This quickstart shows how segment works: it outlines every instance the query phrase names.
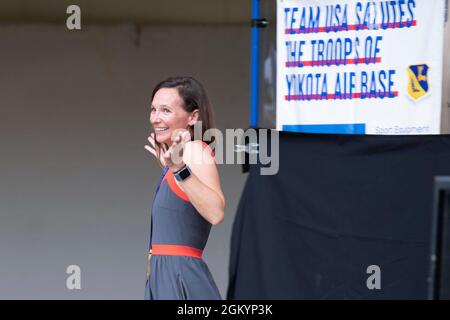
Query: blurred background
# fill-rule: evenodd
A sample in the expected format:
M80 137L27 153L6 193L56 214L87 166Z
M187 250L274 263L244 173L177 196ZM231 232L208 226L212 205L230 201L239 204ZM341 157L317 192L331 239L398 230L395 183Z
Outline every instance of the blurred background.
M149 153L144 149L149 133L149 105L151 91L155 84L169 75L193 75L205 85L215 108L218 128L247 128L249 123L250 85L250 0L173 0L169 1L139 0L91 0L79 1L51 0L1 0L0 6L0 299L143 299L151 200L160 169ZM227 290L230 233L235 211L246 179L239 165L220 165L220 171L227 204L224 223L213 227L204 256L224 298ZM67 290L66 284L68 265L78 265L81 269L81 290ZM81 30L68 30L66 8L74 4L81 8Z

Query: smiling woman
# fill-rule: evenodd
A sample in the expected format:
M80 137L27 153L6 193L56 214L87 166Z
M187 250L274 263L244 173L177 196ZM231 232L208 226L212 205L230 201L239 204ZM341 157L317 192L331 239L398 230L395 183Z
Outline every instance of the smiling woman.
M150 122L154 131L149 138L150 145L144 147L153 154L164 169L156 190L153 203L145 299L221 299L218 289L206 264L202 259L202 253L208 239L211 227L223 221L225 202L215 161L194 162L190 159L213 159L213 155L207 144L200 140L193 140L193 126L200 120L202 124L202 134L212 126L213 112L205 91L201 84L191 77L176 77L160 82L153 91L152 96Z
M187 129L195 123L198 118L198 109L197 109L190 113L185 111L183 107L184 103L179 94L177 89L173 88L161 88L154 95L151 108L151 117L150 121L154 130L156 141L159 145L164 144L168 145L171 144L171 138L174 131L181 128L185 128Z

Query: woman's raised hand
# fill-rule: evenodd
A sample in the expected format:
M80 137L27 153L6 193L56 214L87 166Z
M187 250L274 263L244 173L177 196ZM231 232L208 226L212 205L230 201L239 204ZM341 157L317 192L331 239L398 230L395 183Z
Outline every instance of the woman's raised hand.
M158 159L158 146L155 142L155 135L154 133L150 133L152 134L148 137L148 141L150 142L150 145L145 145L145 149L146 149L151 153ZM165 167L166 163L164 159L164 155L167 151L168 150L166 145L162 143L159 152L159 160Z
M182 168L185 164L183 161L183 157L184 147L187 142L191 140L191 136L189 131L185 129L177 129L172 135L171 139L172 143L168 149L164 152L163 157L165 164L168 165L170 170L174 172Z

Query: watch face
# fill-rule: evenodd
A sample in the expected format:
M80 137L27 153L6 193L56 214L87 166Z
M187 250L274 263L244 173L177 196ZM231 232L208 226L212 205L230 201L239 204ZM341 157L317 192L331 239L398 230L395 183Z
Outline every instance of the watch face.
M184 168L179 172L175 175L175 176L179 182L180 181L184 180L189 177L191 173L188 167L187 166Z

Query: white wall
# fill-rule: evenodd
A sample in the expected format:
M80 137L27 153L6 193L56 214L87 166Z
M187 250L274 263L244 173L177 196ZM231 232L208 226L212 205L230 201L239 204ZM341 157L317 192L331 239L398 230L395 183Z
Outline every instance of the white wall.
M250 31L248 27L145 27L138 30L132 24L106 27L84 26L82 31L68 31L63 25L1 25L0 30L0 236L0 299L33 298L84 299L143 299L149 216L153 188L161 171L144 148L148 134L149 101L152 88L160 80L171 75L193 75L205 84L215 107L220 128L247 128L249 121L249 61ZM224 296L227 288L229 248L231 225L245 179L239 166L224 165L219 168L227 201L226 220L220 225L213 227L205 258ZM66 267L72 264L80 265L82 274L82 289L76 292L65 289Z

